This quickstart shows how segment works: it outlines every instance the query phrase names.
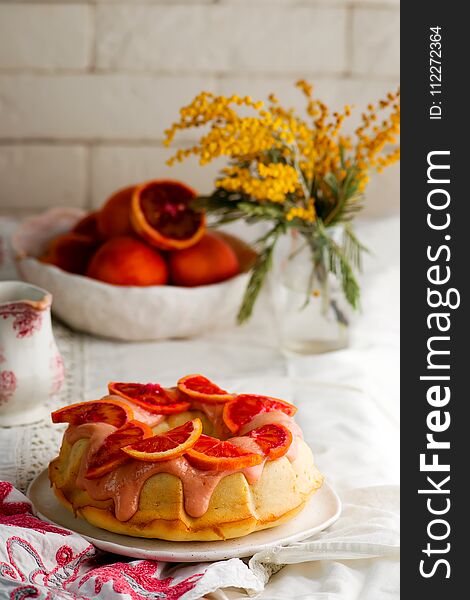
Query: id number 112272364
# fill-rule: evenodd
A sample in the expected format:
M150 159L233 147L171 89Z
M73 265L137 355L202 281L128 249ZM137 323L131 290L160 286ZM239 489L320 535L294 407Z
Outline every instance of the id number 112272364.
M442 103L441 99L442 87L442 37L440 32L442 28L440 26L430 27L429 44L429 68L430 94L432 98L432 102L429 111L429 119L442 119Z

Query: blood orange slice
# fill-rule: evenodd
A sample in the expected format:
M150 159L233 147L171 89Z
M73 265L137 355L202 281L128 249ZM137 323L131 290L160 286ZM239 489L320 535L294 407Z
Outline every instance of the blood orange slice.
M205 228L205 215L201 212L197 212L190 207L190 203L196 196L196 192L181 182L168 180L154 180L136 187L133 193L130 213L132 226L137 233L150 244L164 250L180 250L194 245L203 235Z
M291 404L283 400L265 396L248 394L237 395L235 399L229 402L224 406L223 419L225 423L231 432L237 433L243 425L249 422L258 414L266 412L279 411L284 413L289 416L293 416L296 412L297 408Z
M289 429L282 425L272 423L254 429L247 434L247 436L253 439L260 447L269 460L273 460L281 457L286 454L292 442L292 435Z
M110 400L105 399L93 401L78 403L67 406L52 412L51 416L53 423L68 423L74 425L79 425L84 423L103 422L119 428L129 421L133 419L133 411L128 405L118 400Z
M123 448L124 452L136 459L149 462L169 460L180 456L191 448L196 443L202 432L202 424L200 419L196 418L181 425L166 432L143 440Z
M247 451L227 441L222 441L206 435L201 435L197 442L191 449L186 452L186 458L192 465L201 470L220 471L226 471L242 469L256 465L263 461L263 455Z
M195 400L208 403L224 403L234 399L233 395L222 389L207 378L199 374L191 374L183 377L177 382L178 389L185 394Z
M153 431L149 426L136 420L132 420L106 438L103 444L92 457L89 463L85 477L89 479L94 479L103 476L130 459L128 455L122 452L121 448L137 442L143 439L153 436Z
M179 394L172 391L167 390L158 384L150 383L146 384L114 382L109 382L108 387L110 394L115 394L124 398L144 408L148 411L157 414L172 414L182 412L191 407L189 402L181 398Z

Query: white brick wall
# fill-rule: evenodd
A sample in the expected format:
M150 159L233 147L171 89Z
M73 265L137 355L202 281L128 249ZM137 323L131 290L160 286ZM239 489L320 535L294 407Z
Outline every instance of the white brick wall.
M179 107L202 89L225 93L240 93L262 98L272 91L293 106L302 107L302 98L291 85L300 75L312 81L319 96L336 107L353 102L359 111L367 104L397 86L399 74L399 0L149 0L0 0L0 209L37 210L49 205L97 206L116 188L127 183L157 177L183 178L203 193L209 190L218 165L201 169L194 161L169 169L164 165L169 152L162 147L163 131L176 116ZM376 214L396 210L398 203L398 169L394 168L371 182L367 211Z
M16 74L0 75L0 100L1 106L0 137L22 139L26 138L64 140L70 139L93 142L101 140L162 140L164 129L177 117L180 104L188 101L203 88L215 89L215 79L207 77L177 77L150 75L111 73L91 73L34 75Z
M399 13L395 11L378 9L376 10L358 9L353 12L352 33L353 37L352 44L352 75L373 76L386 76L399 77Z
M0 168L1 196L2 206L11 207L38 209L56 205L83 206L87 201L86 193L87 177L85 148L75 145L51 145L32 143L31 144L7 145L0 145Z
M92 41L92 9L85 4L71 5L15 4L0 4L0 68L9 70L36 69L87 69L90 65Z
M267 8L254 2L246 7L217 5L207 6L152 6L136 4L115 6L102 5L97 8L97 68L102 69L118 69L135 71L194 72L230 72L263 74L315 72L340 74L345 70L346 14L345 10L299 6L292 10L274 5ZM332 39L336 40L328 52L324 51Z

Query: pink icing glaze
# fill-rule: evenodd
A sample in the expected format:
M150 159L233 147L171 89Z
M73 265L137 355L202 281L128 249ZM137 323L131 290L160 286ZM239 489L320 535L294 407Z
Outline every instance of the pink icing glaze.
M192 408L200 411L207 415L207 416L212 423L217 423L222 417L223 410L224 404L217 404L201 403L196 401L192 401Z
M165 419L165 415L155 414L148 411L128 400L119 396L115 395L105 395L102 399L110 400L115 399L126 404L131 407L134 413L134 419L144 423L151 427L155 427Z
M259 454L263 454L262 450L254 440L250 438L241 436L242 437L235 437L230 439L230 442L239 447L247 451ZM267 459L265 457L262 462L257 465L240 470L245 476L249 484L251 485L257 482L261 476Z
M256 442L256 441L251 438L244 436L230 438L229 442L246 451L258 454L263 454L261 449Z
M94 453L98 450L108 436L118 429L112 425L105 423L87 423L76 426L70 425L65 433L65 438L71 445L77 441L84 438L88 438L89 442L87 450L82 458L77 476L76 483L79 488L84 489L85 475L88 468L89 462Z
M221 479L236 472L242 472L250 485L256 483L262 475L266 459L257 465L236 471L213 472L200 470L192 466L184 457L158 462L145 462L133 460L119 467L112 472L98 479L86 479L85 475L90 459L111 432L117 429L111 425L103 423L89 423L77 426L70 426L67 430L65 436L68 442L72 444L81 438L89 438L89 446L82 459L76 483L79 488L87 491L90 496L96 500L114 500L116 518L121 521L126 521L132 517L138 509L141 489L148 478L159 473L167 473L177 477L182 481L185 511L194 518L204 515L208 508L212 494ZM254 440L244 435L253 429L269 423L280 423L289 428L293 436L293 441L286 456L292 462L297 454L297 437L302 437L302 430L292 419L283 413L275 411L258 415L242 429L242 436L231 438L230 442L246 450L260 454L261 450ZM150 425L163 420L165 416L152 414L128 402L133 407L135 418ZM215 425L221 420L221 405L215 405L204 411ZM202 409L203 405L194 408Z
M86 438L90 438L90 442L88 452L91 456L102 444L107 436L114 432L117 428L115 426L105 423L85 423L77 426L69 425L69 426L65 433L65 438L69 444L73 444L80 439ZM93 451L90 450L93 446Z
M167 473L177 477L182 481L185 510L191 517L200 517L207 511L213 491L222 478L234 472L207 472L199 470L191 466L183 456L174 459L160 462L145 462L133 461L122 466L107 475L95 480L84 480L82 489L86 490L93 499L101 500L113 499L115 504L115 513L117 520L126 521L134 515L138 508L141 489L148 478L159 473Z

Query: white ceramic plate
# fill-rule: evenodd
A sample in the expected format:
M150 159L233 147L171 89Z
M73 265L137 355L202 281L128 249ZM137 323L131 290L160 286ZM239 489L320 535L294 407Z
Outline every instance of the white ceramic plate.
M155 539L144 539L112 533L93 526L81 518L77 518L58 502L50 486L46 469L30 485L27 493L35 508L35 514L45 520L78 533L102 550L130 557L175 562L198 562L215 561L238 557L251 556L259 551L305 539L325 529L337 520L341 512L341 502L334 490L326 482L322 487L311 499L301 513L285 524L240 538L222 541L202 542L174 542Z

